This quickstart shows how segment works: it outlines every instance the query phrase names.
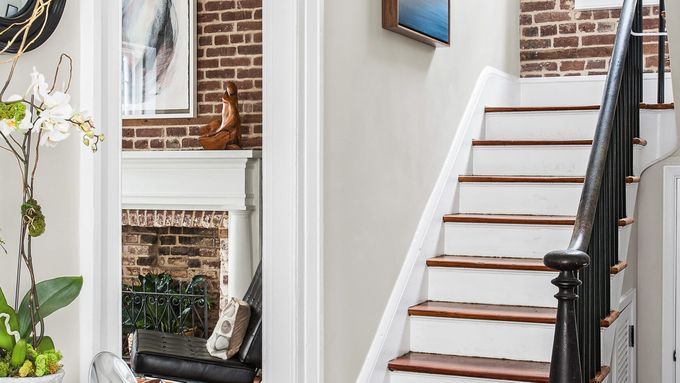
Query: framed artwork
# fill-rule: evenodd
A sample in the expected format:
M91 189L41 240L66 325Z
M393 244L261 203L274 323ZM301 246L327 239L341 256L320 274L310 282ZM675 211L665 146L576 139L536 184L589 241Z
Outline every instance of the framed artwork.
M196 0L122 0L122 78L121 94L123 118L129 119L176 118L191 118L196 116Z
M450 46L450 0L383 0L383 28L398 33L434 47L441 47Z

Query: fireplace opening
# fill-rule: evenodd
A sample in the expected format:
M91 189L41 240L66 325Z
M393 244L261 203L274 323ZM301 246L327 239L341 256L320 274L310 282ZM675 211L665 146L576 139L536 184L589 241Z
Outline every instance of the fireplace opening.
M228 276L228 215L223 212L203 212L135 211L125 210L123 214L122 239L122 283L124 355L128 355L130 334L136 329L142 328L202 337L208 336L212 331L220 315L220 310L227 298Z

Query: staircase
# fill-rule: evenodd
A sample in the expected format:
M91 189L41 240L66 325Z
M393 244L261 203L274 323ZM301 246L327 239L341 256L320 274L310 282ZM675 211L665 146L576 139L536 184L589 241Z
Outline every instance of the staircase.
M410 352L388 363L392 383L548 382L557 311L556 288L550 282L559 274L544 265L543 258L549 252L569 243L573 230L599 110L598 106L576 107L540 107L487 108L482 139L473 141L470 174L459 176L459 213L443 216L445 254L427 261L427 301L410 308ZM630 216L618 220L619 262L610 268L612 307L618 307L626 264L628 242L635 217ZM647 142L637 136L634 140L634 173L626 178L626 211L634 212L640 170L639 157ZM620 312L614 310L600 322L602 350L611 350L614 337ZM611 353L603 353L601 366L593 382L609 381ZM626 339L619 343L627 346Z
M663 71L658 76L658 105L643 105L642 1L624 0L601 105L546 107L486 107L483 131L471 143L471 157L467 172L458 176L457 213L443 216L444 254L426 261L427 300L408 309L409 321L406 336L411 351L389 362L390 383L507 383L512 382L579 383L598 382L621 383L634 382L634 291L622 291L640 176L644 167L661 158L659 134L651 133L652 143L649 153L643 152L647 143L640 133L649 131L644 109L672 109L664 103ZM663 48L659 53L660 63L664 58ZM664 12L659 16L663 27Z

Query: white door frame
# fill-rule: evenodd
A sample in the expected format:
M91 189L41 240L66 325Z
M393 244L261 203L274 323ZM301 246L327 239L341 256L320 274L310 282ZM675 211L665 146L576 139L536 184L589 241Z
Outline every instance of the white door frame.
M322 134L323 112L323 0L264 0L263 13L264 61L263 207L264 317L264 380L280 383L319 383L324 381L323 356L323 191ZM120 23L120 0L81 2L82 52L90 52L89 61L81 64L82 97L107 135L107 141L94 161L84 155L81 167L81 196L84 208L80 214L83 238L80 251L81 267L86 283L81 301L81 381L87 381L87 365L96 352L104 350L121 352L120 309L121 260L120 181L121 125L119 101Z
M680 316L677 315L677 311L680 307L678 285L677 281L679 272L677 259L680 255L680 217L678 213L680 206L680 166L664 166L663 171L664 176L663 183L663 248L662 271L662 361L662 382L666 383L680 381L680 370L676 369L673 354L679 341L677 328L680 328Z
M81 272L85 280L80 299L80 382L87 382L89 364L93 356L101 351L121 352L121 229L120 174L121 142L122 125L120 115L120 82L121 0L105 1L79 1L81 32L80 36L81 60L77 65L81 91L81 107L92 113L98 126L107 136L96 155L85 149L81 152L80 165L80 195L79 230L81 234L79 253Z
M323 368L323 200L323 46L324 0L264 0L263 9L264 70L263 197L264 331L264 380L285 383L320 383L324 381Z

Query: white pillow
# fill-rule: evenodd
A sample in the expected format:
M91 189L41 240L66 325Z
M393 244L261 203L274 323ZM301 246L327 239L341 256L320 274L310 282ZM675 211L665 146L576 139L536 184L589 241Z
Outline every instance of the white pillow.
M243 300L232 298L225 309L217 323L214 331L207 343L207 351L213 356L225 360L229 359L238 353L245 337L249 324L251 313L250 306Z

